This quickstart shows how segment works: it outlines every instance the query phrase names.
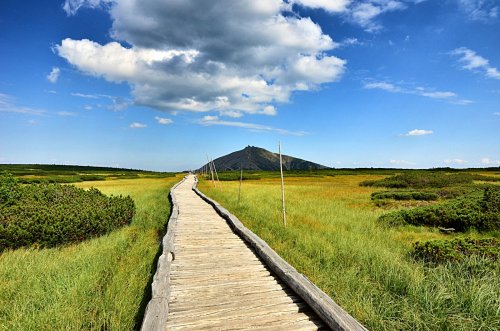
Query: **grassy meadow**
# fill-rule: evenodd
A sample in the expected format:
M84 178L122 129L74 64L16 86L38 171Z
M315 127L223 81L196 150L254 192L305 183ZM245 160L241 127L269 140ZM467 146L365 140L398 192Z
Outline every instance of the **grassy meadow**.
M120 179L77 183L78 187L86 188L95 187L105 194L122 195L130 195L135 202L136 212L131 224L103 236L76 244L47 249L22 248L3 252L0 257L0 330L131 330L139 327L143 316L143 311L149 299L150 291L149 286L154 269L160 241L170 212L168 197L169 190L181 177L151 178L139 174L136 179Z
M492 267L483 258L471 257L460 263L445 263L432 267L410 257L413 242L421 240L457 238L464 236L475 238L498 236L498 233L479 233L471 230L466 233L443 234L434 228L418 226L383 227L376 219L388 210L378 207L370 200L370 195L381 188L366 187L358 185L364 181L381 179L383 175L353 174L329 176L285 177L287 228L282 225L280 179L262 176L257 180L243 180L240 199L238 204L238 181L224 181L220 183L222 189L214 188L210 181L201 179L199 185L200 190L216 200L233 213L249 228L264 240L286 260L315 283L358 320L372 330L500 330L500 267L498 263ZM406 206L404 202L398 206L391 206L400 208Z

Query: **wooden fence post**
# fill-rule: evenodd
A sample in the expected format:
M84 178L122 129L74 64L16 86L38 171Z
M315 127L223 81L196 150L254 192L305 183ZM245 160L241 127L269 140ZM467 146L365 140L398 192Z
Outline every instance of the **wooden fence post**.
M279 142L279 153L280 165L281 183L282 201L283 221L285 228L287 224L286 219L285 200L284 183L283 172L282 161L281 146L281 142Z

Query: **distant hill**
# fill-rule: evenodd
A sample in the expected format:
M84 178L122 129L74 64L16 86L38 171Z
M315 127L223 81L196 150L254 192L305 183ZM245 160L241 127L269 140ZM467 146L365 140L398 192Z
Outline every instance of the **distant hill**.
M279 154L273 153L262 148L252 146L248 146L242 150L237 151L218 158L214 160L217 171L239 170L240 166L244 170L269 170L267 171L279 170ZM286 155L282 155L283 165L283 170L309 170L328 169L328 167L312 162Z

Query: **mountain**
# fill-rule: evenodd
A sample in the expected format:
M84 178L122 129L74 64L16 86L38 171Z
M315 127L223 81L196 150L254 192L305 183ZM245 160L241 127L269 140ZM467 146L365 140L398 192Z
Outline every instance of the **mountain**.
M242 150L237 151L215 159L214 162L217 171L239 170L241 166L242 170L279 170L279 154L268 151L262 148L252 146L248 146ZM286 155L282 155L283 167L284 170L309 170L328 169L328 167L312 162Z

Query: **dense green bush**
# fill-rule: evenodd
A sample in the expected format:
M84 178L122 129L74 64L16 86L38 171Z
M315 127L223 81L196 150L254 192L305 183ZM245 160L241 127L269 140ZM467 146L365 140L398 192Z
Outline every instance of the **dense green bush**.
M441 172L411 171L413 172L407 172L379 180L365 181L360 183L361 186L369 186L395 188L440 188L455 185L471 184L475 178L471 173L458 173L448 174ZM483 178L487 178L485 175Z
M372 200L388 199L401 200L421 200L430 201L438 199L438 195L434 192L416 191L381 191L377 192L373 192L371 195Z
M54 184L41 184L19 185L11 175L3 174L0 178L0 198L2 202L0 209L0 251L9 248L15 248L32 245L39 247L50 247L71 242L76 242L104 234L131 222L135 209L133 200L129 197L114 196L108 197L95 188L86 191L74 186Z
M498 261L500 258L500 240L495 238L476 239L470 238L458 238L451 240L434 240L423 242L415 242L414 245L412 255L416 258L433 263L439 263L448 261L457 262L462 261L469 256L479 256L494 261Z
M0 208L11 205L13 203L19 198L20 193L16 188L18 187L18 183L17 179L10 174L6 172L2 172L0 175Z
M439 227L453 228L458 231L463 231L469 228L475 228L481 231L496 230L500 229L500 187L492 186L486 188L480 193L475 192L466 196L454 199L442 204L392 212L381 216L379 219L382 223L390 225L398 225L405 223L415 225L423 225Z

